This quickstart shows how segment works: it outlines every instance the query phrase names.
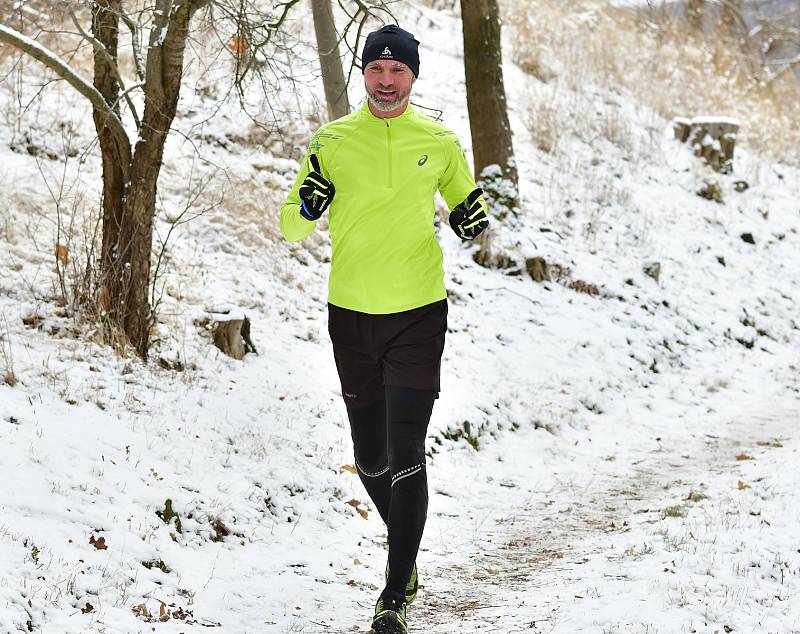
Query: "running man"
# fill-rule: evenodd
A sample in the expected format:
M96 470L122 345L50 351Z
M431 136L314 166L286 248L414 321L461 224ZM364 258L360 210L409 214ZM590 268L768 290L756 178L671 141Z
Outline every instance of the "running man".
M418 42L411 33L391 24L369 34L361 56L367 99L359 110L321 127L313 137L294 185L280 213L281 232L288 241L299 241L311 234L323 213L328 212L332 252L328 299L330 336L350 425L358 475L388 529L388 557L385 586L377 602L372 626L375 634L406 634L406 606L416 598L418 583L416 560L426 518L428 502L425 450L427 428L440 387L440 365L447 325L447 306L442 254L434 229L434 193L439 190L450 207L449 223L460 239L472 240L488 226L486 203L476 184L456 135L409 105L409 95L419 72Z

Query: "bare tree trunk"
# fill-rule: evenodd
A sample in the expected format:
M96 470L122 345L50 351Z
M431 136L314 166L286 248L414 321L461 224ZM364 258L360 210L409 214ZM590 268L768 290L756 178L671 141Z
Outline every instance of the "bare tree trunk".
M124 309L124 272L119 264L120 230L123 224L123 203L125 196L125 180L122 168L123 160L116 139L108 126L108 113L94 105L93 117L101 151L103 180L102 206L103 210L99 295L97 301L103 318L106 324L122 326L122 317ZM107 56L94 49L94 85L110 108L119 116L118 102L120 87L111 65L117 57L119 26L120 0L96 1L92 7L92 35L106 48ZM125 154L130 157L130 147Z
M513 183L514 195L509 197L506 193L505 206L511 208L517 205L518 176L514 158L511 129L509 124L502 68L501 29L498 0L461 0L464 49L464 60L468 107L476 175L485 190L485 168L494 165L499 166L503 178Z
M330 0L311 0L320 63L329 117L332 120L342 117L350 112L346 85L338 45L338 39Z
M184 54L192 15L196 9L190 2L184 2L169 15L158 17L151 33L146 65L145 107L139 139L135 147L130 179L124 205L124 218L119 242L127 247L123 260L129 282L126 286L124 329L140 356L146 358L149 346L149 333L153 319L148 293L149 288L153 229L157 184L163 158L164 146L176 113L182 79ZM159 45L159 41L163 36L163 43Z
M166 139L175 116L182 79L184 55L191 17L203 2L185 2L157 15L151 33L146 62L145 107L138 139L128 171L129 177L127 184L122 174L119 147L105 125L106 115L95 107L94 116L102 154L104 184L103 195L102 290L99 304L106 310L109 322L121 328L142 359L147 357L149 346L149 334L153 319L148 293L149 288L153 229L157 186ZM120 90L112 64L116 62L120 0L96 0L93 6L93 33L105 48L107 55L95 53L95 85L109 105L116 109Z

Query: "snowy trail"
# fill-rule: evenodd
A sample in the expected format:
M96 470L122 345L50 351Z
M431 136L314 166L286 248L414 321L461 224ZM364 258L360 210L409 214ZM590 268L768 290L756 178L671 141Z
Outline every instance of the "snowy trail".
M712 175L673 137L668 122L614 86L550 55L554 79L542 83L505 57L523 214L493 222L490 269L475 264L475 251L439 223L451 310L441 396L429 429L431 510L419 558L423 589L408 614L413 634L471 632L800 634L799 324L800 171L739 146L734 175ZM12 369L16 386L0 383L0 598L0 632L143 634L365 633L383 580L386 533L354 471L347 421L325 324L329 233L323 228L299 246L280 239L276 214L298 171L298 160L317 121L316 83L291 83L286 107L295 112L279 143L227 105L212 122L218 80L199 76L178 120L181 131L166 147L158 224L165 236L201 181L214 191L191 208L215 207L182 226L171 247L152 362L145 366L96 343L93 325L68 317L54 293L53 254L60 222L48 186L75 179L74 211L99 199L99 160L45 161L17 147L20 134L62 156L59 129L75 131L75 148L95 146L91 119L56 82L44 93L45 75L23 89L9 73L0 105L12 114L19 100L39 104L0 132L6 198L0 220L0 375ZM470 151L458 14L427 3L398 3L398 16L426 38L422 73L414 100L439 112ZM208 316L223 304L247 310L260 354L233 362L211 346ZM533 282L526 264L543 257L553 272L551 283ZM696 195L712 176L724 199L715 203ZM317 55L311 43L296 51L296 70ZM552 129L559 139L551 151L539 148L538 136ZM296 27L308 37L309 8ZM352 104L364 97L361 85L352 83ZM84 243L75 228L73 262Z
M797 525L797 513L781 516L755 510L751 489L738 490L739 481L757 482L762 493L783 485L793 489L791 470L766 466L771 458L773 466L796 464L798 443L776 447L792 434L797 418L784 414L756 419L742 415L726 424L711 425L687 432L688 425L660 432L660 441L632 437L629 446L612 446L595 437L591 451L578 452L553 477L552 486L537 490L516 509L488 506L447 519L451 524L471 525L479 515L496 517L477 539L454 546L427 573L420 605L410 613L415 632L704 632L725 631L800 632L800 604L795 597L799 585L796 554L792 578L783 583L760 580L780 596L786 621L763 620L759 598L738 586L748 578L749 570L736 573L735 550L744 551L770 522L773 530L790 530ZM509 461L507 476L513 481L522 481L539 466ZM493 451L513 451L521 441L508 438ZM736 460L744 451L756 460ZM752 571L762 567L755 559L748 564ZM709 574L696 578L704 566ZM624 460L612 459L617 452ZM455 558L462 547L464 556Z

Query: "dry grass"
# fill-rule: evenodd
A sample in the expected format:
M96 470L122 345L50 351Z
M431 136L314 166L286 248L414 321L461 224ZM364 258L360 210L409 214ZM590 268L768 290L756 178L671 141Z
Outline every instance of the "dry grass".
M280 230L279 210L285 196L283 192L264 183L257 175L250 173L229 173L214 191L209 192L209 196L220 198L207 202L217 210L209 219L212 224L222 223L228 225L227 230L232 233L236 241L249 247L264 245L264 240L275 242L281 239Z
M553 92L566 90L586 91L588 86L600 86L627 94L665 118L706 114L718 114L739 117L743 122L740 140L754 149L784 161L797 163L800 144L800 83L791 72L769 82L745 50L722 31L713 36L691 29L684 21L659 8L635 13L584 0L571 3L549 0L526 3L504 0L504 15L513 43L513 60ZM534 105L530 117L545 129L553 119L553 112L563 112L563 108L552 108L552 101ZM626 143L629 134L612 118L617 116L611 111L611 120L605 113L604 133L613 143L616 136ZM542 149L553 147L548 130L535 127L531 131L535 141ZM576 121L598 116L594 110L583 109Z
M3 361L2 378L4 383L12 387L16 385L17 379L14 369L13 354L11 346L8 324L4 314L0 316L2 320L0 323L0 357Z
M533 142L538 149L544 153L551 154L556 152L563 124L561 116L562 112L553 99L538 99L534 97L530 100L531 106L527 114L526 121Z
M52 295L60 308L54 312L56 316L68 318L69 326L61 326L51 332L52 335L80 337L98 344L111 346L119 356L126 356L133 352L124 333L108 320L102 308L103 301L100 280L100 245L101 210L82 189L70 187L68 193L63 192L56 176L43 174L43 178L56 194L53 203L57 231L50 255L54 270Z

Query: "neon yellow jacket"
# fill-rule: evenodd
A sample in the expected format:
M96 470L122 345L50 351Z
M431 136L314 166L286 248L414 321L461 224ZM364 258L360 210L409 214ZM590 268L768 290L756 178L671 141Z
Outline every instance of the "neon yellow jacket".
M293 188L280 212L281 231L288 241L301 241L314 230L316 223L300 216L299 187L310 170L309 157L314 152L318 157L323 175L335 185L335 196L328 210L332 252L328 302L336 306L370 314L396 313L433 303L446 297L441 251L434 232L434 194L438 188L451 209L463 201L476 185L459 142L454 133L409 106L400 116L388 119L375 118L365 101L363 107L320 128L312 139Z

